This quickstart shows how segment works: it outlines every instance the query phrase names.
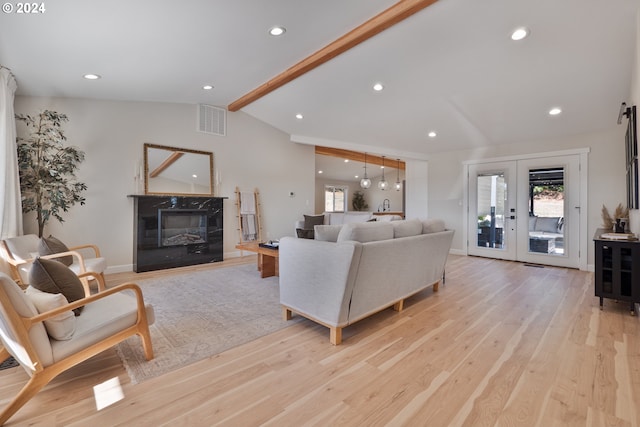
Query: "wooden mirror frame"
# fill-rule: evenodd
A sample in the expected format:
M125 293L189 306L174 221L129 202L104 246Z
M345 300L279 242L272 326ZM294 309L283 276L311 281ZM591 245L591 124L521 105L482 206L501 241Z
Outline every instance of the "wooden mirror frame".
M214 196L214 185L213 153L211 152L145 143L144 148L144 188L145 194L158 195L181 195ZM166 185L151 182L152 179L169 170L176 179L168 179ZM162 153L164 160L160 161L149 157L157 157L157 153L149 150L162 150L167 152L166 156ZM192 178L198 179L198 183L188 180ZM208 185L208 191L204 190Z

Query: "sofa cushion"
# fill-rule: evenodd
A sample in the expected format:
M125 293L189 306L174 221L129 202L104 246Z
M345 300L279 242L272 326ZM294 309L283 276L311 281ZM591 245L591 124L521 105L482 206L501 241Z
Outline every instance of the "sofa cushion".
M554 233L558 232L559 221L559 217L537 217L536 223L534 231L538 231Z
M304 229L307 230L313 230L315 225L322 225L324 222L324 215L304 215Z
M422 222L418 219L412 219L408 220L404 220L396 221L391 222L394 230L394 238L399 238L413 236L422 234L423 226Z
M77 275L67 267L56 261L38 258L33 263L29 275L29 284L38 290L55 294L60 293L64 295L69 303L84 298L84 289ZM83 309L83 306L73 310L77 317Z
M431 233L440 232L445 230L445 224L443 220L439 219L426 219L422 221L422 233L425 234Z
M59 340L68 340L72 338L76 328L76 320L73 312L70 309L69 311L59 314L43 322L49 336L54 339ZM26 295L34 305L40 314L67 305L69 301L60 293L56 294L44 292L30 286L26 290Z
M331 242L337 242L338 236L343 225L316 225L314 228L315 234L314 238L315 240Z
M48 238L42 238L39 240L38 251L41 256L50 255L63 252L68 252L69 248L62 242L58 239L50 235ZM69 267L73 262L73 257L70 255L54 259Z
M394 229L391 222L367 222L365 223L354 223L344 224L338 235L337 242L348 241L355 241L363 243L374 241L393 239L394 235Z

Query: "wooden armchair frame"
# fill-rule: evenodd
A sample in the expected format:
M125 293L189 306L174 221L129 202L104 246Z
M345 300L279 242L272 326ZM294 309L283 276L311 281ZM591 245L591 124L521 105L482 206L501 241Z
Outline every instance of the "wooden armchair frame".
M0 425L2 425L56 376L76 365L108 349L134 335L140 336L146 359L151 360L154 356L145 306L141 290L135 283L126 283L79 300L62 307L28 318L20 316L12 307L11 300L1 287L0 290L0 312L13 327L17 335L16 339L25 350L35 367L31 378L18 394L0 413ZM133 290L137 301L137 320L135 324L101 341L89 346L74 354L45 367L40 360L29 337L29 331L33 325L67 311L86 305L124 290ZM0 347L0 362L7 360L10 355L7 349Z
M104 273L92 272L88 271L85 266L85 258L80 251L83 250L92 250L97 258L101 257L100 250L96 245L90 244L86 244L69 248L69 251L48 255L41 256L42 259L54 259L68 256L72 256L78 260L80 270L78 274L85 288L85 291L89 289L89 280L94 278L97 282L99 292L106 290ZM6 260L9 265L12 279L22 287L28 286L23 282L20 273L20 266L32 263L36 259L32 258L24 260L15 259L5 240L2 240L0 244L0 254Z

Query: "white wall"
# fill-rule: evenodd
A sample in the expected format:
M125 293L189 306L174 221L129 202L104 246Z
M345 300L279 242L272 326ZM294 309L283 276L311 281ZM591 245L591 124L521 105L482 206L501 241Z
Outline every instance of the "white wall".
M69 245L93 242L100 247L109 264L109 272L131 269L133 248L133 200L126 195L142 193L134 178L142 163L144 142L214 152L214 169L221 180L214 195L230 198L224 202L224 248L226 257L237 253L234 247L238 240L235 198L235 186L246 192L259 188L262 211L263 237L272 239L293 234L293 222L313 207L305 205L306 200L313 200L314 186L314 147L290 142L288 135L241 112L227 114L227 137L221 137L196 132L196 106L187 104L103 101L83 99L16 97L15 113L35 114L44 109L50 109L69 115L69 122L63 126L69 143L85 151L86 158L80 167L78 178L87 184L86 206L75 205L64 217L63 225L54 220L48 223L44 233L56 236ZM28 215L25 219L25 233L37 232L35 219ZM294 192L296 197L289 197L289 192Z

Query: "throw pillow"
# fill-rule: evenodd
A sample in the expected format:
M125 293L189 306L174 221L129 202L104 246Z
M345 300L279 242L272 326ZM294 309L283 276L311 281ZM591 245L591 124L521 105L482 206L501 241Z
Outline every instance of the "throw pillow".
M373 222L371 223L351 223L343 225L338 235L337 242L352 240L362 243L368 242L393 239L394 235L394 230L392 224L389 222Z
M314 229L309 229L311 230L297 228L296 231L298 239L299 238L310 239L314 239Z
M70 310L53 317L43 322L49 336L54 339L59 340L67 340L71 339L76 329L76 320L73 312ZM67 300L61 293L56 294L43 292L29 285L25 293L34 305L40 314L69 304Z
M39 242L38 251L41 256L51 255L53 254L70 251L69 248L62 242L58 239L50 235L48 238L41 238ZM59 258L54 259L60 262L69 267L73 262L73 257L70 255Z
M394 238L399 238L419 235L422 234L423 228L422 221L416 218L408 220L395 221L391 222L394 230Z
M304 227L305 230L313 230L315 225L323 225L324 223L324 215L304 215L305 222Z
M37 258L32 265L29 274L29 284L33 287L41 291L55 294L60 293L64 295L69 303L84 298L84 289L80 280L74 272L59 262L47 259ZM76 316L80 314L83 307L81 307L73 310Z
M333 242L337 242L338 237L339 233L343 226L341 225L316 225L314 228L315 240L322 241Z
M425 234L444 231L445 229L445 224L443 220L439 219L427 219L422 221L423 228L422 233Z

